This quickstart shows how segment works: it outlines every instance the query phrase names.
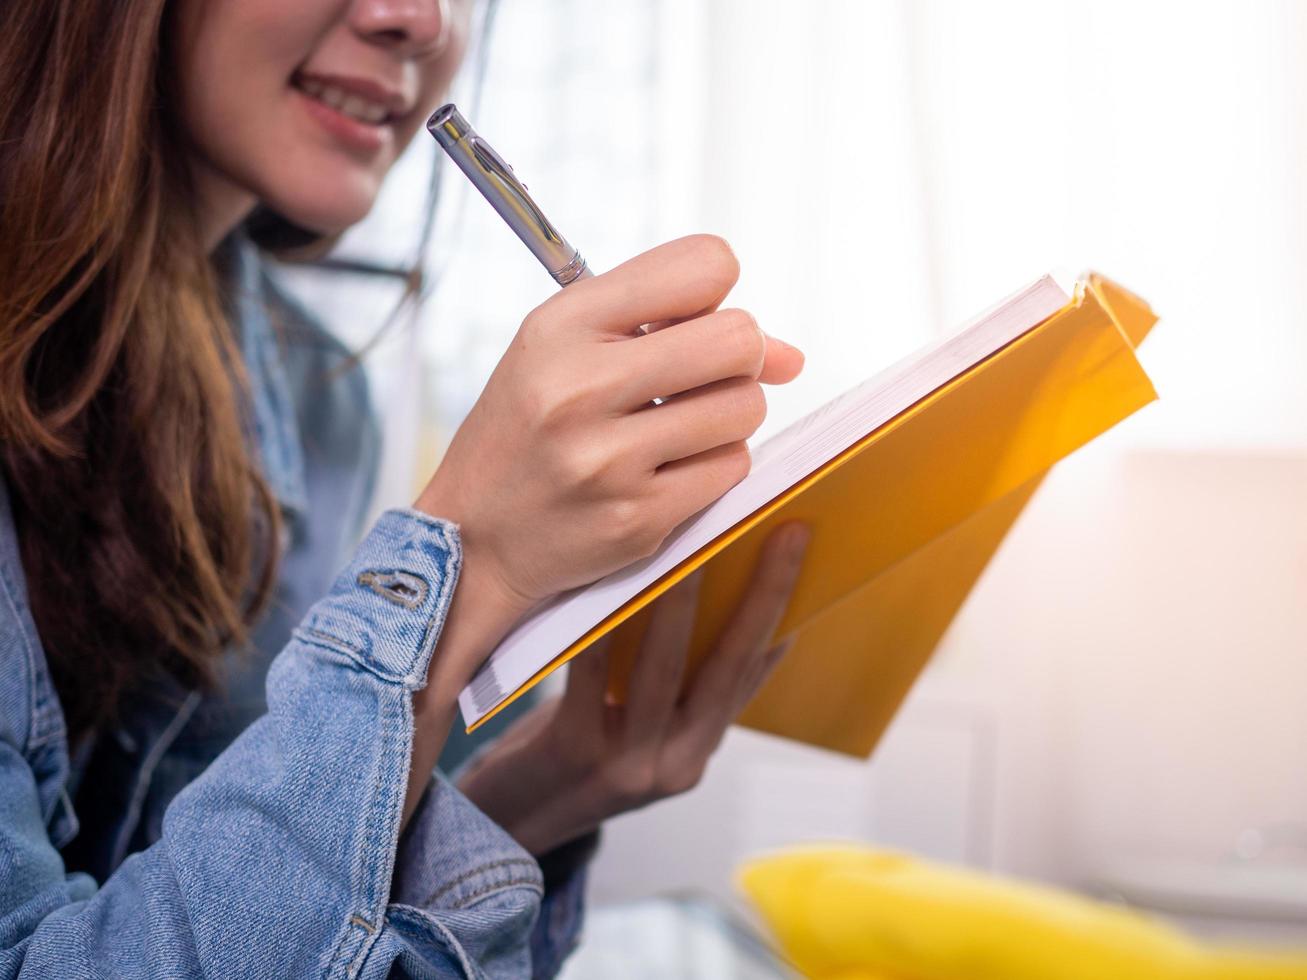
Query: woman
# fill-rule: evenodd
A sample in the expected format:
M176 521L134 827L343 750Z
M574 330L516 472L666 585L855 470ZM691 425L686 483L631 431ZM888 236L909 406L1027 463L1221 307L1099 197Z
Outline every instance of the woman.
M511 624L536 602L648 555L676 524L742 478L764 406L759 383L791 380L802 356L761 334L746 313L718 309L738 272L727 247L702 235L666 244L559 294L530 314L415 507L386 512L351 553L377 446L361 376L347 355L262 277L254 235L334 236L368 212L384 174L446 87L463 53L471 0L14 0L5 3L0 53L0 539L0 976L550 976L576 940L583 864L604 818L693 785L731 718L780 654L767 646L800 565L803 529L778 531L714 658L681 689L695 589L681 586L657 604L625 706L606 703L602 652L578 659L562 698L531 710L453 786L432 772L463 686Z

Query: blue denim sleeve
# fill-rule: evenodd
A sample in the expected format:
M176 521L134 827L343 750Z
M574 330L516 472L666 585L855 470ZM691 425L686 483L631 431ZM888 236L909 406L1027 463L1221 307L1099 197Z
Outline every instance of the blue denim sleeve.
M541 889L540 910L528 937L512 935L512 944L520 951L524 941L530 955L519 961L519 977L553 978L580 939L587 865L597 846L598 833L591 833L535 860L524 851L512 857L519 847L507 833L483 815L438 771L400 841L391 909L392 918L401 909L409 921L454 914L491 893L522 887ZM455 881L449 879L450 852L478 849L486 854L475 875ZM474 832L451 833L451 828L477 828Z
M544 879L544 899L530 942L534 972L536 977L553 977L560 971L564 962L578 944L583 923L588 865L597 849L600 834L596 831L559 847L538 859Z
M52 809L33 769L28 723L0 724L0 976L117 977L516 977L530 974L530 941L539 913L544 878L533 859L447 784L438 782L424 800L401 867L396 858L413 731L412 692L423 684L457 578L461 554L455 527L413 511L386 512L326 596L313 607L269 671L267 712L168 807L159 843L129 858L99 889L84 875L66 875L49 831ZM24 641L17 618L0 608L0 650ZM25 717L28 706L0 697L6 716Z

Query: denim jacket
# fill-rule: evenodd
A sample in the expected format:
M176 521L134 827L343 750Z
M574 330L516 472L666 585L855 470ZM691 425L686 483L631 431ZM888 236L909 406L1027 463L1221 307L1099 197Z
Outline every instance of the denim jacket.
M251 441L287 520L280 576L271 610L255 631L256 653L229 654L218 693L208 695L163 685L71 758L61 709L31 616L7 493L0 480L0 977L520 977L553 975L577 939L586 845L536 861L437 772L403 834L400 825L414 732L412 696L422 685L458 580L461 556L457 526L406 508L387 511L350 553L371 489L379 442L361 371L333 372L347 354L301 310L274 291L248 245L232 250L233 314L251 383Z

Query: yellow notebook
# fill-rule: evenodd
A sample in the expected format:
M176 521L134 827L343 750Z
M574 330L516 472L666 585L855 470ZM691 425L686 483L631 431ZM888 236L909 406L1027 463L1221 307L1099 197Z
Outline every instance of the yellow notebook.
M751 477L678 531L655 557L539 609L502 644L460 698L465 720L474 728L601 636L613 631L614 682L620 687L637 647L649 602L705 563L690 664L705 657L747 584L764 538L779 523L799 518L813 527L805 569L777 635L796 634L796 644L739 720L750 727L858 756L870 753L982 570L1051 465L1157 397L1133 352L1156 319L1143 301L1103 277L1092 275L1077 284L1046 276L974 320L951 339L906 360L812 414L758 449Z

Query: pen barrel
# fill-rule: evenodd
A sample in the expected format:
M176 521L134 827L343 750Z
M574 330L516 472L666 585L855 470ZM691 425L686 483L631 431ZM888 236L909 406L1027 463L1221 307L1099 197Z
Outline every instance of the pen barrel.
M592 275L579 251L569 244L545 216L511 168L475 131L453 104L440 107L428 120L427 129L436 141L547 270L561 287Z

